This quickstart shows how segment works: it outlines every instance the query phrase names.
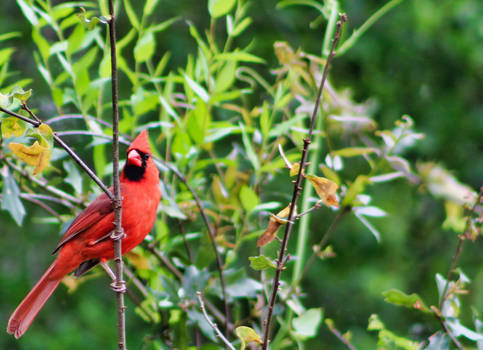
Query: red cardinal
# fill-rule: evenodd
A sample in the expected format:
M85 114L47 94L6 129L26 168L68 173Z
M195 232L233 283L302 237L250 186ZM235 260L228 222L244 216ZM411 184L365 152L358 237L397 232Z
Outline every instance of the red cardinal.
M59 251L58 256L14 312L10 318L6 331L18 338L24 334L42 307L57 287L64 276L75 270L75 275L79 276L98 264L114 258L113 243L110 236L114 228L114 215L111 201L108 196L104 193L88 206L72 223L53 252ZM122 242L122 253L124 254L140 244L153 227L156 217L157 208L161 198L161 193L159 187L159 174L151 155L147 132L143 131L131 145L127 151L127 160L120 177L122 202L122 225L126 235Z

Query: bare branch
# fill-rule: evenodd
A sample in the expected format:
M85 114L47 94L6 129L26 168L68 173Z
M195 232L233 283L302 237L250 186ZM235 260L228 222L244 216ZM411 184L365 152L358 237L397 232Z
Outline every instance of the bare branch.
M216 324L212 322L209 316L206 311L202 297L202 293L199 291L197 291L197 297L199 301L200 305L200 309L201 309L204 316L207 321L214 330L216 334L223 342L228 348L232 350L236 350L234 346L228 341L218 328Z
M117 293L116 295L118 315L118 346L119 350L126 350L125 316L124 295L126 290L123 275L122 244L122 239L124 235L122 224L122 202L120 186L119 169L119 124L118 97L117 57L116 48L116 18L114 12L114 7L113 0L108 0L110 17L108 22L109 28L110 53L111 63L112 103L113 114L112 118L113 130L113 184L114 198L111 198L114 211L114 222L115 228L111 238L114 244L114 259L116 268L115 275L114 289Z
M340 15L329 55L325 65L322 78L320 84L314 109L312 114L308 136L304 140L304 145L302 153L298 175L294 185L294 189L285 231L277 263L277 267L274 278L270 298L268 303L267 314L264 324L263 344L261 349L266 350L268 348L270 333L270 327L276 298L277 298L280 281L281 273L284 267L285 253L293 224L293 220L295 213L295 208L299 194L302 188L301 185L303 178L303 170L305 166L309 147L313 133L323 90L325 82L327 79L329 66L335 54L335 48L340 37L340 33L342 24L346 19L345 15Z

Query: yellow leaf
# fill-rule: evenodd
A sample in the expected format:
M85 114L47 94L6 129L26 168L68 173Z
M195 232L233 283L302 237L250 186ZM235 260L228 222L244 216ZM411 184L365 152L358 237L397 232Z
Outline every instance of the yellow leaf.
M327 206L334 206L338 207L339 205L338 200L337 202L336 192L339 186L334 182L322 177L319 177L311 175L304 176L312 183L317 193L321 199L323 203Z
M40 145L38 141L35 141L34 144L28 147L22 144L13 142L9 143L9 147L12 152L18 157L23 160L27 164L35 167L33 174L37 174L45 168L49 163L51 154L51 150L48 148Z
M9 117L2 120L1 127L3 137L7 137L6 138L14 136L17 137L22 136L24 133L26 128L25 123L14 117Z
M143 270L151 269L151 267L147 258L136 252L132 251L130 251L124 255L129 261L132 265L133 265L138 269L145 269Z
M237 335L241 341L241 350L244 350L247 344L251 342L255 342L261 345L263 343L261 338L256 332L256 331L249 327L244 326L240 326L235 329Z
M300 163L297 162L297 163L292 164L292 168L290 170L290 175L291 177L296 176L298 175L300 167Z

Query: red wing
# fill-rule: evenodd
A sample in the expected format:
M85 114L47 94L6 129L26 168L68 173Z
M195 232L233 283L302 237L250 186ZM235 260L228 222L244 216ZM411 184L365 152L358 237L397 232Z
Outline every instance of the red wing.
M54 254L66 243L99 222L107 216L112 216L112 218L106 222L113 222L114 219L113 214L113 210L111 201L104 192L81 213L72 223L52 253ZM106 227L106 232L111 230L113 228ZM104 235L104 232L99 232L100 237Z

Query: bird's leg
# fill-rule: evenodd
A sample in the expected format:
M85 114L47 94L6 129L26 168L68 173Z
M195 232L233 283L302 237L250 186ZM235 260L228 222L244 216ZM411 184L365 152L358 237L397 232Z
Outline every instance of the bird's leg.
M116 281L116 277L114 273L107 263L107 262L102 260L101 259L100 264L105 271L112 280L112 281Z
M102 260L101 259L100 264L106 272L113 282L110 285L112 290L117 293L124 293L126 290L126 286L125 282L119 283L118 282L114 273L107 263L107 262Z

